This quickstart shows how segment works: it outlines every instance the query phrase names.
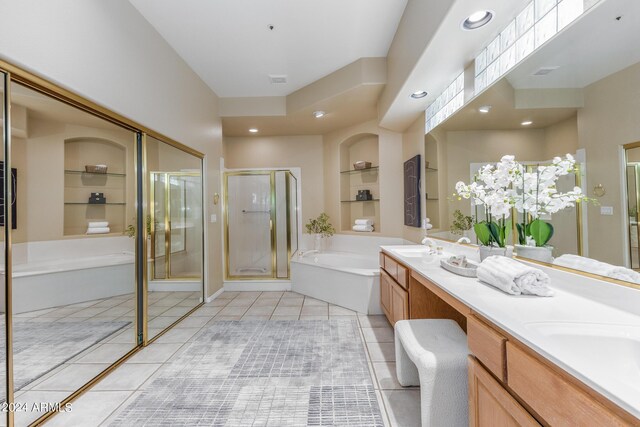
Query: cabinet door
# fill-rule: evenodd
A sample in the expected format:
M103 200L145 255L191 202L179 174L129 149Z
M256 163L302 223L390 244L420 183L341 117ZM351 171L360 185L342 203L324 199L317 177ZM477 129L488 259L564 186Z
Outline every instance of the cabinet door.
M479 363L474 357L469 356L468 370L469 378L469 427L498 427L541 426Z
M391 304L391 294L392 280L390 277L385 271L381 270L380 275L380 293L381 291L380 299L382 308L389 321L393 323L391 312L392 305Z
M394 325L397 321L409 319L409 308L408 293L401 286L394 282L393 281L391 288L391 306L392 322Z

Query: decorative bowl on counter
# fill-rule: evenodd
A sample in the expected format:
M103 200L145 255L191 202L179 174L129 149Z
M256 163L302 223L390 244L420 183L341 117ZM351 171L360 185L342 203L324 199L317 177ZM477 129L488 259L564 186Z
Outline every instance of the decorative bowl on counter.
M477 269L478 265L474 263L469 261L465 261L463 265L456 265L451 263L449 259L441 259L440 262L441 267L448 271L461 276L468 277L477 277Z

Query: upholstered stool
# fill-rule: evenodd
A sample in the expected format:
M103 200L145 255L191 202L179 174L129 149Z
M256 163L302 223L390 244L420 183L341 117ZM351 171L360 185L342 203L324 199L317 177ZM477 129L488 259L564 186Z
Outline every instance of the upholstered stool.
M468 350L466 334L455 321L444 319L399 320L395 325L396 370L399 383L403 386L420 386L422 427L463 427L468 425L468 387L467 360Z

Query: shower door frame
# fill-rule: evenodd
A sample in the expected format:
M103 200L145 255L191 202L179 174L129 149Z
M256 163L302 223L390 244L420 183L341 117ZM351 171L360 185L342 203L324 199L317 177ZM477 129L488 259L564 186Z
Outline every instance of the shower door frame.
M225 172L223 182L224 238L225 280L234 281L279 280L290 280L291 238L290 197L290 180L293 175L290 169L265 169L263 170L241 170ZM229 203L228 180L229 176L257 176L255 175L270 176L270 224L271 246L271 275L251 276L234 276L230 274L229 243L230 239L229 228ZM287 277L277 277L277 240L276 201L276 172L285 172L286 216L287 240Z
M151 221L150 233L151 239L151 258L153 261L151 264L151 280L162 280L185 281L201 278L203 276L171 276L171 208L170 204L171 200L170 176L187 176L200 177L202 182L202 174L197 172L181 172L151 171L149 174L150 187L149 192L150 206L149 213ZM155 278L156 261L155 256L156 223L155 212L155 181L153 178L157 175L164 175L166 179L164 193L164 222L165 226L164 230L165 266L165 278ZM204 204L204 200L200 203ZM186 239L185 241L185 249L186 247Z

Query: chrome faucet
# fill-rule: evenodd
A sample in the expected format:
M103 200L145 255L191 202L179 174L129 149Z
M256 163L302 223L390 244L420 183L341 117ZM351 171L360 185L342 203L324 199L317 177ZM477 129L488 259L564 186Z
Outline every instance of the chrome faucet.
M457 240L457 243L462 244L460 243L470 244L471 242L471 240L467 237L462 237Z
M317 250L309 250L307 251L300 251L299 254L299 258L302 258L310 254L317 253L321 252Z
M425 236L422 240L421 243L423 245L428 247L429 249L428 255L435 253L434 247L438 246L437 245L432 239Z

